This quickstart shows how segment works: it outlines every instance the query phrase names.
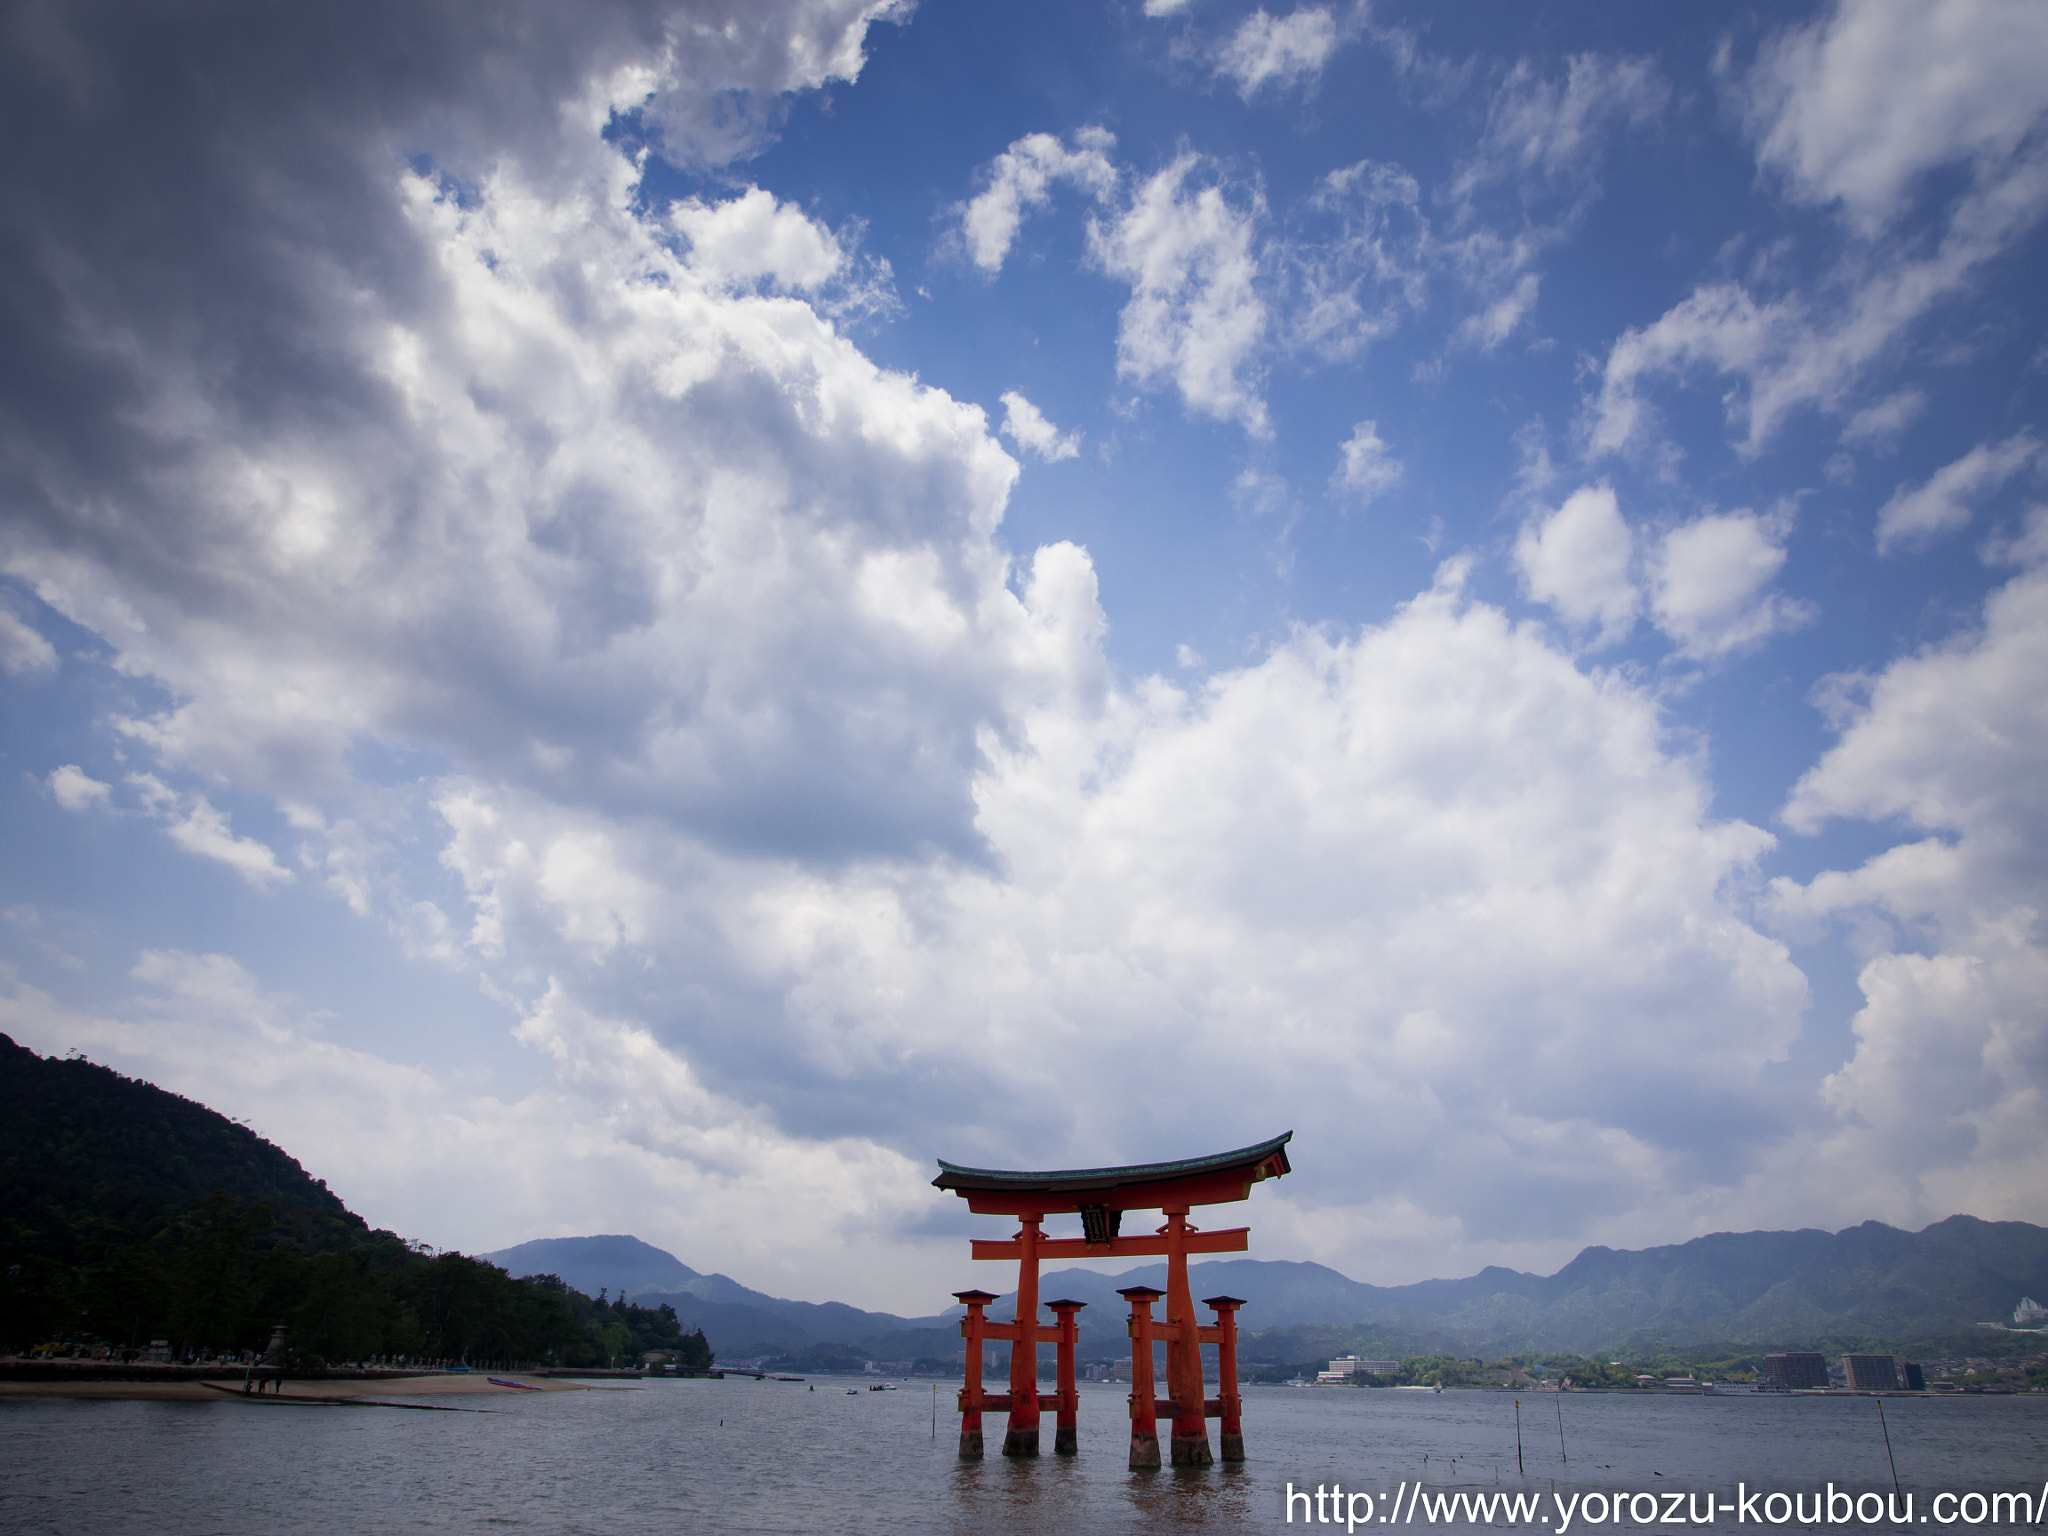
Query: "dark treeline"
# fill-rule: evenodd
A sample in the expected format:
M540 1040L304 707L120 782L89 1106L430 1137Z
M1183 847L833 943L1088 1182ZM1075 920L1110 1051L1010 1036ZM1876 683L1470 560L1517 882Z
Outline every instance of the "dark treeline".
M702 1333L685 1335L671 1306L648 1308L578 1294L552 1275L515 1280L499 1268L457 1253L433 1254L366 1224L280 1149L205 1107L83 1060L41 1058L0 1034L0 1351L15 1353L59 1343L129 1352L165 1339L178 1357L261 1351L280 1322L301 1369L380 1358L552 1363L570 1366L625 1366L654 1351L700 1369L712 1362Z

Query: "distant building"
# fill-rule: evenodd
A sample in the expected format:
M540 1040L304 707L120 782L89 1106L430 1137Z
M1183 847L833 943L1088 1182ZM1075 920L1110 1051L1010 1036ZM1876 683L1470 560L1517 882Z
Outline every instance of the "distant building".
M1826 1358L1817 1351L1789 1351L1765 1356L1759 1371L1759 1380L1767 1385L1786 1390L1826 1388L1830 1383Z
M1845 1354L1842 1358L1848 1387L1854 1391L1896 1391L1900 1385L1895 1357L1888 1355L1861 1354Z
M1904 1383L1906 1389L1912 1391L1923 1391L1927 1389L1923 1369L1920 1363L1908 1361L1903 1363Z
M2048 1308L2044 1308L2030 1297L2023 1297L2013 1314L2013 1326L2023 1328L2040 1328L2048 1325Z
M1397 1375L1400 1369L1399 1360L1369 1360L1354 1356L1332 1358L1328 1363L1328 1369L1318 1372L1317 1381L1327 1383L1341 1383L1360 1375L1371 1375L1381 1377Z

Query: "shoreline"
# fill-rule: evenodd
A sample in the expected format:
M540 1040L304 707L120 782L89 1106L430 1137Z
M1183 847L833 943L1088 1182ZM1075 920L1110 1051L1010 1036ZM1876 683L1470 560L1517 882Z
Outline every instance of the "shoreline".
M107 1401L111 1400L226 1403L242 1398L243 1375L196 1372L166 1379L0 1379L0 1397L31 1397ZM278 1393L264 1392L261 1402L345 1398L362 1400L492 1396L517 1397L532 1395L521 1388L495 1385L481 1371L465 1374L447 1373L287 1379ZM610 1390L635 1390L627 1387L599 1387L533 1374L506 1372L503 1378L543 1392Z

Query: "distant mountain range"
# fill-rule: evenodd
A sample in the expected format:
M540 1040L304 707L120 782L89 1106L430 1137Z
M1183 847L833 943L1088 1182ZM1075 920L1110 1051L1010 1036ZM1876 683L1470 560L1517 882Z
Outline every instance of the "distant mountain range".
M1368 1354L1639 1353L1707 1344L1765 1347L1852 1340L1897 1344L1954 1336L2008 1318L2022 1295L2048 1296L2048 1227L1955 1216L1912 1234L1873 1221L1832 1234L1817 1230L1720 1234L1638 1252L1589 1247L1551 1277L1490 1267L1473 1276L1393 1287L1365 1285L1317 1263L1225 1259L1195 1265L1194 1294L1244 1296L1245 1358L1296 1362L1353 1348ZM35 1286L0 1284L0 1334L39 1337L110 1309L95 1298L138 1265L151 1273L186 1234L212 1230L195 1215L215 1195L272 1213L250 1258L376 1250L393 1275L413 1262L397 1237L373 1231L287 1153L205 1107L87 1062L41 1057L0 1034L0 1275L44 1276ZM700 1327L720 1355L854 1353L882 1359L958 1358L957 1308L912 1317L774 1297L691 1267L631 1235L543 1239L481 1256L519 1276L554 1273L583 1294L621 1293L644 1305L673 1304L686 1330ZM1043 1275L1041 1297L1083 1300L1082 1353L1098 1359L1126 1352L1120 1286L1164 1283L1163 1263L1108 1276L1071 1268ZM260 1298L264 1323L303 1303L314 1328L332 1307L309 1292L296 1300ZM1000 1266L970 1266L964 1256L950 1284L1005 1282ZM1009 1315L1007 1296L990 1312Z
M1815 1230L1719 1234L1639 1252L1590 1247L1551 1277L1491 1267L1469 1277L1385 1288L1361 1283L1317 1263L1234 1259L1197 1263L1190 1272L1196 1296L1226 1293L1246 1298L1247 1358L1322 1344L1332 1328L1396 1354L1448 1352L1482 1356L1548 1350L1601 1353L1717 1343L1791 1347L1823 1338L1928 1339L2007 1319L2021 1295L2048 1292L2048 1227L1956 1216L1912 1234L1874 1221L1836 1233ZM581 1291L626 1288L642 1305L665 1301L726 1356L839 1345L881 1358L958 1355L957 1306L938 1316L910 1317L770 1297L720 1275L702 1275L635 1237L547 1239L484 1256L518 1274L554 1272ZM1050 1271L1041 1278L1041 1297L1083 1300L1082 1354L1116 1355L1125 1348L1119 1287L1165 1284L1163 1262L1111 1276L1075 1269ZM1007 1295L990 1313L1005 1317L1013 1304ZM1318 1338L1288 1338L1307 1329Z
M1228 1293L1249 1299L1240 1316L1246 1330L1345 1325L1371 1330L1401 1352L1451 1350L1485 1357L1543 1349L1588 1353L1704 1344L1794 1345L1819 1338L1865 1337L1902 1340L1937 1337L2008 1319L2020 1296L2037 1292L2048 1273L2048 1227L1956 1216L1913 1234L1873 1221L1832 1234L1816 1229L1712 1235L1681 1244L1636 1251L1591 1247L1547 1278L1492 1266L1470 1277L1385 1288L1364 1284L1313 1263L1221 1259L1192 1267L1196 1295ZM1120 1310L1117 1287L1165 1283L1163 1262L1110 1277L1070 1269L1041 1277L1041 1296L1061 1294Z
M819 1344L859 1345L866 1353L891 1358L956 1354L960 1343L947 1315L910 1318L865 1311L838 1302L812 1303L777 1298L746 1287L721 1274L701 1274L660 1249L629 1235L540 1239L479 1257L507 1269L512 1275L555 1274L575 1289L595 1297L603 1287L645 1306L674 1305L686 1331L701 1327L714 1350L725 1356L800 1351ZM909 1356L890 1355L888 1349L908 1349ZM909 1339L891 1338L904 1332L920 1335Z

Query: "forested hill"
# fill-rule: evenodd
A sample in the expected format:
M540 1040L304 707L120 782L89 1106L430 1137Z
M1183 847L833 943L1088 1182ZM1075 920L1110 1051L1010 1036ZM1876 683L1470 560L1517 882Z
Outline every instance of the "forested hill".
M0 1241L53 1256L71 1256L79 1218L113 1223L138 1237L155 1233L178 1211L216 1194L269 1209L324 1245L369 1232L366 1224L286 1152L212 1109L83 1059L44 1058L0 1033Z
M683 1334L673 1307L590 1300L550 1274L517 1280L479 1258L420 1250L387 1231L373 1230L286 1152L203 1105L80 1059L44 1058L0 1034L0 1353L53 1346L68 1354L127 1353L162 1338L180 1355L203 1357L262 1349L281 1321L299 1370L373 1358L580 1365L627 1364L654 1350L699 1367L712 1363L704 1337Z

